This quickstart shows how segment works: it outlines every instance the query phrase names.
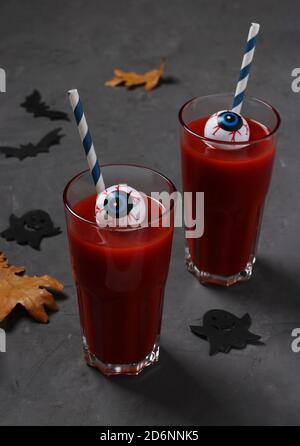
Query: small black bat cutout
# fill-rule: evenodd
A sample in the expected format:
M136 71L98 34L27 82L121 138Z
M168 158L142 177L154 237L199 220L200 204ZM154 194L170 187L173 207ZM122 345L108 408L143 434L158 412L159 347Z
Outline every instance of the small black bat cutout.
M245 314L241 319L229 312L222 310L210 310L203 316L203 326L190 326L191 331L196 335L209 341L210 345L210 355L213 355L219 352L228 353L233 348L240 349L244 348L248 344L263 344L258 340L262 337L252 333L249 330L251 323L251 319L249 314Z
M49 148L53 145L56 145L60 143L60 140L64 135L58 133L63 129L57 128L47 134L36 144L29 143L27 144L22 144L18 147L12 147L6 146L0 147L0 153L4 154L6 158L13 157L18 158L20 161L27 157L35 157L37 154L42 153L49 152Z
M41 95L38 90L35 89L31 95L27 96L24 102L19 105L25 108L27 112L32 113L36 117L47 117L51 120L61 120L70 121L69 117L68 117L67 113L60 111L50 109L50 106L41 100Z
M18 218L12 213L9 219L10 225L6 230L1 233L1 236L5 238L8 241L15 241L22 246L27 244L33 248L33 249L40 250L41 239L62 233L59 227L55 227L48 213L41 210L33 210L26 213L22 217Z

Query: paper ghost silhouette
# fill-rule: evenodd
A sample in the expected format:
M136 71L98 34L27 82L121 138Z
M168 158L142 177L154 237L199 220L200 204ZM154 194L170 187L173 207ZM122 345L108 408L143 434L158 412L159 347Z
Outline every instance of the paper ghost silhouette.
M21 217L19 218L12 213L9 220L11 225L4 231L0 234L8 241L12 241L14 240L21 245L30 245L34 249L39 250L42 238L59 234L61 231L59 227L55 227L48 213L41 210L33 210L26 213Z
M233 348L240 349L244 348L248 344L263 344L259 341L261 337L249 331L251 320L249 314L245 314L241 319L229 312L223 310L219 310L211 310L206 313L203 318L203 326L190 326L191 331L198 336L207 339L210 344L210 355L213 355L219 352L228 353Z

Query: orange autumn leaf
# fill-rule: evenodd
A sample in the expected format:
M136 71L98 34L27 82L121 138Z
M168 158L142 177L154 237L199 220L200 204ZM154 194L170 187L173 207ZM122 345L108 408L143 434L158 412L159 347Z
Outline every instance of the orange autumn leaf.
M41 276L31 276L23 275L25 271L25 267L20 267L9 265L4 253L0 253L0 323L14 309L17 304L23 305L33 318L44 323L48 322L48 316L45 310L44 306L52 310L58 310L57 304L51 293L43 287L47 287L59 291L63 290L63 284L54 278L47 275Z
M114 69L114 78L105 82L105 86L115 87L122 84L123 85L130 88L131 87L145 84L144 85L145 90L149 91L155 88L164 72L165 67L165 63L162 61L159 68L151 70L143 74L139 74L135 72L126 72L120 69Z

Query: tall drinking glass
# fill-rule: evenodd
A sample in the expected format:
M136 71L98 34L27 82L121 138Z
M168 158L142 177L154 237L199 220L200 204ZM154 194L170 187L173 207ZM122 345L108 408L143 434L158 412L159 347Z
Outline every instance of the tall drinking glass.
M213 283L227 286L250 278L255 260L264 204L270 181L275 153L277 132L280 122L279 114L273 107L264 102L254 98L248 98L244 100L242 113L248 122L250 130L250 140L246 142L226 142L217 144L215 140L204 137L204 127L208 117L218 111L230 109L233 94L223 94L203 97L197 97L184 104L179 113L181 133L181 153L183 189L187 192L204 192L204 234L199 238L186 239L186 261L188 269L203 283ZM195 201L191 211L195 213Z
M159 341L163 303L164 291L168 273L174 224L174 201L167 207L150 197L152 192L175 192L175 186L165 177L152 169L131 165L107 165L102 167L103 177L107 186L118 184L126 184L143 193L148 211L148 224L141 227L99 228L95 222L95 203L96 197L93 182L89 171L82 172L72 179L67 185L64 192L64 201L72 269L77 291L85 357L88 364L97 368L106 375L127 374L137 374L147 366L157 361L159 353ZM153 222L154 214L159 221ZM162 224L168 218L169 224Z

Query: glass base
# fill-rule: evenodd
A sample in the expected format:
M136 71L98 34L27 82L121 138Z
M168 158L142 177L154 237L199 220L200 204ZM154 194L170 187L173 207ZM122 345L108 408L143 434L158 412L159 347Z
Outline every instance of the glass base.
M246 281L250 279L252 275L253 267L256 259L253 255L252 259L246 265L245 269L233 275L229 276L223 276L212 274L211 273L199 270L192 260L188 247L185 247L185 258L188 271L192 273L201 283L206 284L212 284L224 286L228 287L236 283Z
M97 369L105 375L107 376L122 375L137 375L142 372L145 368L154 364L158 362L159 356L159 346L157 342L154 346L153 349L144 359L137 363L125 364L116 364L104 363L88 350L85 340L83 338L85 359L87 364Z

